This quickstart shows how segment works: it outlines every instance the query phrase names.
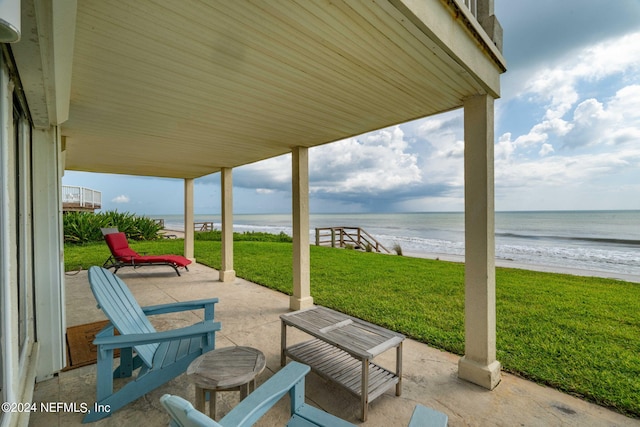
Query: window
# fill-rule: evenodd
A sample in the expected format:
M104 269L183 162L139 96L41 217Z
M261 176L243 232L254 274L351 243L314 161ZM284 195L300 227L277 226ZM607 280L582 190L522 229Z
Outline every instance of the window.
M17 295L17 323L18 329L20 364L23 366L27 345L30 339L32 322L29 321L33 314L32 301L33 276L32 229L32 218L31 157L30 124L19 99L14 94L13 105L13 128L14 156L15 166L14 170L15 184L14 206L16 246L15 256L17 269L16 273Z

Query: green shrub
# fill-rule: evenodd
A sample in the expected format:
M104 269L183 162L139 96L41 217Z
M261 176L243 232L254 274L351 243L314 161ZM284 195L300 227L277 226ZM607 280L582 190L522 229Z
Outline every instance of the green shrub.
M293 239L285 233L273 234L262 232L245 232L241 233L233 233L233 240L236 241L272 242L282 242L291 243ZM221 241L222 234L220 230L212 230L214 231L196 232L194 239L204 241Z
M394 243L393 248L393 249L396 253L399 256L403 256L403 253L401 245L398 243Z
M158 239L162 226L151 219L129 213L122 213L115 211L108 211L103 213L79 212L71 212L65 213L63 217L64 237L65 243L70 243L83 244L91 242L103 242L103 236L100 228L116 228L120 231L125 233L130 240L153 240Z

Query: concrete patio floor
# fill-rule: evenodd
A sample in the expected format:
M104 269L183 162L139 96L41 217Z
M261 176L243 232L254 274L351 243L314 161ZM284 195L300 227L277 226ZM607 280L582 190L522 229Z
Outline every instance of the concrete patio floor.
M405 340L403 356L403 382L402 395L396 398L393 388L370 404L368 421L362 422L358 419L359 407L358 400L342 389L312 373L307 376L306 397L312 404L353 423L365 426L406 426L417 402L448 414L450 426L640 426L640 420L628 418L601 407L508 374L503 374L501 384L492 392L457 378L457 364L459 357L411 340ZM222 323L222 330L216 337L216 347L240 345L258 348L266 355L267 367L258 378L258 385L280 369L280 314L288 312L288 296L241 279L231 283L219 283L217 271L201 265L194 265L179 278L169 267L149 267L136 270L124 269L117 274L126 282L141 305L149 305L213 297L218 297L220 301L216 306L215 318ZM176 394L194 402L195 396L194 388L183 374L94 425L99 426L167 426L170 419L160 407L159 398L166 393ZM85 403L91 406L95 400L95 365L62 372L55 378L36 384L33 402ZM67 327L106 319L96 305L88 284L86 270L66 277ZM79 426L84 414L69 412L31 414L29 426ZM186 326L198 321L200 314L187 312L152 319L158 330ZM288 398L284 398L257 425L282 427L288 418ZM238 392L219 393L218 418L238 403ZM395 361L395 351L389 351L375 360L381 364L393 368ZM305 335L289 333L293 339L303 339Z

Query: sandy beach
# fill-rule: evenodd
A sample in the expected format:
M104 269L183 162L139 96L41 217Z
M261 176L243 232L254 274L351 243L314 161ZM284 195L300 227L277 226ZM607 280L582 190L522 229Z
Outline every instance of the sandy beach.
M568 274L578 276L607 278L636 283L640 283L640 276L628 274L611 272L552 266L539 265L523 263L504 259L496 258L496 267L501 267L552 273ZM464 257L447 254L406 253L403 255L414 257L432 259L437 259L445 261L464 263Z
M607 278L636 283L640 283L640 276L628 274L611 272L600 271L572 268L565 268L557 266L550 266L522 263L509 260L496 258L496 266L501 267L518 269L554 273L568 274L578 276ZM429 259L435 259L444 261L464 263L464 257L449 254L427 253L405 252L404 256ZM166 236L176 236L171 238L184 238L184 232L179 230L172 230L166 229L161 232Z

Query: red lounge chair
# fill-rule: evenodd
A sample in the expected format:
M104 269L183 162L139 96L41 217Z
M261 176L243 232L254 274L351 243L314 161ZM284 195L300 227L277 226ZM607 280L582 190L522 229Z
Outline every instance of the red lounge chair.
M114 267L114 275L121 267L139 267L147 265L167 265L172 267L180 277L178 267L182 267L188 271L187 265L192 262L188 259L179 255L141 255L132 250L129 246L125 233L121 232L104 234L105 240L111 252L111 256L102 266L107 269Z

